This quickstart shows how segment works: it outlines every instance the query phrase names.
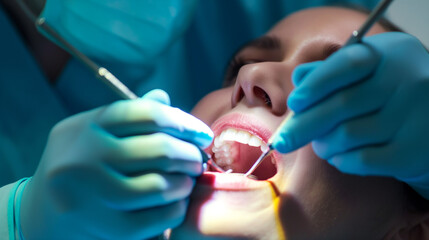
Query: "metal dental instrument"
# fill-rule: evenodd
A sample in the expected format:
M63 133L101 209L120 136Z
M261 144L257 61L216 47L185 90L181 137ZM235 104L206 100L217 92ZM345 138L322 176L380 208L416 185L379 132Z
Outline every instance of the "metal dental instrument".
M224 170L214 162L212 158L208 159L205 163L205 164L209 165L217 171L223 173L229 173L232 171L226 171Z
M272 143L276 135L277 136L278 135L282 128L290 118L292 118L294 114L291 110L281 123L275 132L270 138L268 141L268 146L267 150L265 150L255 162L252 166L245 174L246 178L247 177L255 171L256 169L263 161L274 149L272 145Z
M48 24L44 18L39 18L35 13L31 11L27 4L22 0L18 0L17 2L20 7L24 12L30 20L34 22L36 26L43 30L53 38L56 42L58 44L66 50L73 56L77 59L81 61L86 67L95 74L98 79L99 79L108 86L120 96L124 99L137 99L138 97L126 86L110 72L106 69L98 65L84 54L77 49L73 46L66 40L55 30Z
M215 170L222 173L226 173L227 171L224 170L219 166L215 163L210 155L206 153L201 149L199 149L202 155L203 159L203 167L205 172L207 170L207 166L205 165L209 165Z
M368 31L372 26L374 24L378 21L393 1L394 0L383 0L379 2L379 3L369 15L367 19L363 25L357 30L353 31L352 35L348 40L344 46L348 46L355 43L359 43L363 37Z
M132 92L132 91L110 72L105 68L98 65L88 57L73 46L62 37L51 27L47 24L44 18L36 18L36 26L40 27L43 30L56 40L60 44L71 54L79 60L93 72L96 76L99 79L108 86L120 96L124 99L129 100L138 99L138 96ZM210 165L214 169L219 172L225 172L222 168L217 165L205 152L200 149L203 157L203 163Z
M373 24L375 24L383 14L393 0L381 0L378 4L370 14L362 26L357 30L353 31L352 35L348 40L343 47L347 46L352 44L361 42L362 37L366 34ZM268 147L266 151L262 153L258 159L257 159L253 165L245 174L246 178L256 170L256 169L263 161L274 149L272 145L273 139L278 135L280 131L289 119L295 114L291 111L281 123L275 132L268 141Z
M44 18L37 18L35 24L51 36L71 54L79 60L93 72L96 76L99 79L108 86L120 96L124 99L136 99L139 97L135 94L125 85L110 72L106 69L98 65L93 61L73 46L62 37L51 27L47 24Z
M35 23L37 27L39 27L52 37L54 39L72 55L79 60L93 72L96 76L99 79L108 86L120 96L124 99L128 100L137 99L139 97L135 94L125 85L109 71L105 68L100 66L97 64L84 54L73 46L59 34L51 27L47 24L44 18L36 18L20 0L19 2L21 6L30 18L35 19ZM219 172L225 172L222 168L217 165L205 152L200 149L202 153L203 159L203 164L209 165L214 169Z

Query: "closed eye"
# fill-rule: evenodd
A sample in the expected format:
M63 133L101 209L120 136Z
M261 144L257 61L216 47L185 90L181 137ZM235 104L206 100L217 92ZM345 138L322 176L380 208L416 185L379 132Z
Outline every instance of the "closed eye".
M223 87L233 86L231 85L235 84L235 82L238 74L241 68L246 65L249 64L260 62L261 61L251 60L246 60L238 57L234 57L230 62L228 65L223 83Z
M270 55L269 52L274 52L278 53L281 52L282 46L281 42L279 38L275 36L263 36L248 43L238 50L233 59L229 63L227 67L223 85L223 87L228 87L235 83L235 81L240 69L245 65L253 63L262 62L262 60L258 57L260 57L266 60L265 58ZM245 50L250 50L253 52L252 57L244 58L240 57L240 53L247 51ZM254 51L258 51L257 55ZM257 59L259 58L259 60L254 60Z
M339 50L342 46L339 44L331 43L333 44L330 44L324 47L323 50L322 60L325 59L335 52Z

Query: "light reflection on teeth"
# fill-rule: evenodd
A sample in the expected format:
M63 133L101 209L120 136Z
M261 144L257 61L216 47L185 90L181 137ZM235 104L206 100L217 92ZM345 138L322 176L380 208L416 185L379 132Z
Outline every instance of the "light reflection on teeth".
M218 148L224 145L225 142L230 141L239 142L243 144L247 144L254 147L260 147L266 149L267 145L263 143L261 139L260 138L245 131L237 130L231 128L224 131L218 136L214 139L214 145L217 149Z
M225 144L221 146L221 150L224 151L229 151L231 147L229 144Z
M214 145L212 149L213 152L217 161L216 161L219 166L224 167L230 166L233 162L233 158L230 156L234 156L235 154L231 148L231 142L238 142L242 144L247 144L253 147L260 147L261 151L266 151L269 147L257 136L253 135L249 132L230 128L225 130L218 136L214 140Z
M214 140L214 147L218 148L219 147L221 146L220 137L216 137Z
M248 145L255 147L261 146L262 141L257 137L255 136L251 136L248 142Z
M219 166L223 167L231 165L233 163L233 159L231 158L226 158L220 157L222 158L217 158L217 161L216 161Z
M220 152L215 152L215 157L218 158L226 158L230 157L230 153L229 152L219 151Z
M248 144L251 137L250 133L242 131L238 131L236 136L236 138L237 136L236 141L241 143L244 144Z
M254 175L251 174L247 176L249 178L254 180L258 180L258 178Z

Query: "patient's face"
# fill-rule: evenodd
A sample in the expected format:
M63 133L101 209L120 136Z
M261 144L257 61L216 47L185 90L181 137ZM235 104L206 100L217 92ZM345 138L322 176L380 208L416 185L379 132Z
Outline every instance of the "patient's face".
M193 114L211 126L217 138L212 146L207 150L224 169L233 169L233 174L205 173L198 181L193 194L185 223L173 232L172 239L348 239L382 239L395 225L401 217L402 209L402 184L388 178L362 177L342 174L314 154L310 145L286 155L274 154L261 165L254 174L258 181L245 178L241 173L246 172L260 154L270 136L287 114L286 98L293 88L291 81L291 74L294 68L301 63L324 59L347 40L351 32L359 27L365 19L366 15L350 10L335 8L318 8L299 12L286 18L269 31L263 41L255 42L244 48L237 54L236 59L246 65L231 68L227 76L230 86L207 95L194 109ZM384 32L383 28L377 24L368 35Z

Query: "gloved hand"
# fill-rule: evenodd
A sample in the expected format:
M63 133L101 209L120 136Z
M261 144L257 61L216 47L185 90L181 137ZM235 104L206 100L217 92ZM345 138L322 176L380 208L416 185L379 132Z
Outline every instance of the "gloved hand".
M66 40L81 51L93 58L135 65L148 64L185 32L192 18L197 0L165 0L161 1L141 0L123 0L119 1L93 0L75 0L71 1L57 0L47 0L40 17L46 18L46 22L50 25Z
M160 90L151 92L141 99L121 101L70 117L57 124L51 131L43 156L35 174L24 190L21 207L21 224L24 237L28 240L40 237L44 239L142 239L154 236L169 228L173 228L183 221L187 205L187 199L194 185L194 177L202 174L202 156L198 147L205 148L212 142L213 134L208 126L192 116L176 108L170 108L168 95Z
M429 200L429 146L426 141L429 134L429 54L417 39L404 33L384 33L363 39L363 44L356 44L343 48L324 61L305 64L296 68L292 79L297 88L289 95L288 104L296 115L288 122L278 138L274 140L273 146L280 152L289 152L312 141L312 145L316 154L343 172L361 175L374 175L394 177L407 183Z

